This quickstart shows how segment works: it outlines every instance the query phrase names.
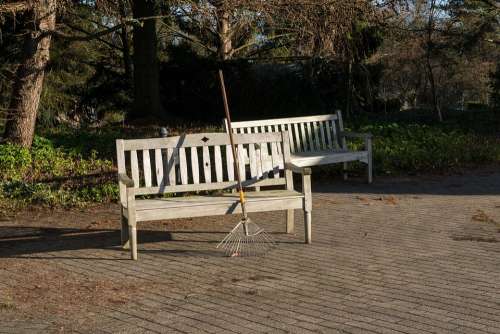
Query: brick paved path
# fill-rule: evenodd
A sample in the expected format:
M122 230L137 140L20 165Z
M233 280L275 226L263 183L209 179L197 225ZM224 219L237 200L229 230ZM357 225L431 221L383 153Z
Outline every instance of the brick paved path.
M36 242L3 248L0 238L0 257L10 261L42 261L44 265L82 277L114 282L123 286L134 285L133 296L124 303L97 305L79 315L54 314L37 317L36 311L28 318L7 310L0 325L0 333L76 331L82 333L406 333L500 333L500 224L500 174L478 174L451 178L420 180L416 179L378 180L372 187L353 181L314 186L313 245L302 245L302 217L296 216L296 236L279 233L284 229L284 215L280 213L253 215L254 220L273 232L281 245L263 258L223 258L213 251L215 244L224 234L206 231L227 231L238 217L198 219L192 221L196 233L165 231L164 225L148 225L149 231L140 232L139 262L128 261L128 254L111 245L119 234L80 240L76 236L72 247L60 247L56 237L50 245L37 246ZM0 270L0 285L15 285L18 278L5 264Z

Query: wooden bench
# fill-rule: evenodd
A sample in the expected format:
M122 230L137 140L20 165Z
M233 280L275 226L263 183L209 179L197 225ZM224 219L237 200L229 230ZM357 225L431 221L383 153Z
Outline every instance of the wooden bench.
M165 138L126 140L120 139L116 141L118 171L121 211L122 246L130 249L132 259L137 260L137 222L144 221L242 213L238 195L230 191L238 186L235 177L233 154L232 156L228 135L224 133L204 133ZM237 146L239 163L244 187L250 189L260 188L261 191L247 191L247 212L287 210L287 232L292 234L294 227L294 209L302 209L304 213L306 244L311 242L311 200L310 169L296 166L290 162L290 145L288 133L249 134L235 135L235 142ZM302 188L301 192L295 190L293 182L293 172L302 174ZM181 196L142 198L135 198L141 195L163 195L176 194ZM249 153L248 159L244 158L244 150Z
M347 178L347 162L359 161L365 163L367 167L368 184L372 182L373 167L372 158L372 135L364 133L356 133L344 131L342 116L339 110L335 114L301 117L236 122L232 122L232 128L234 133L265 133L287 131L289 136L292 163L300 167L306 167L329 164L339 163L343 163L344 173L344 178ZM347 143L347 138L360 138L364 140L364 149L356 151L349 150ZM227 121L223 120L226 131L227 131Z

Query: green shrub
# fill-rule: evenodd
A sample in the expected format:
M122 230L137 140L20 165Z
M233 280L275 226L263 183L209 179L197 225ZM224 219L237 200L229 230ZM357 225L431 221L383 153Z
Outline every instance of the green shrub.
M30 150L9 144L4 144L0 146L0 181L11 180L21 180L30 168L31 164L31 159Z

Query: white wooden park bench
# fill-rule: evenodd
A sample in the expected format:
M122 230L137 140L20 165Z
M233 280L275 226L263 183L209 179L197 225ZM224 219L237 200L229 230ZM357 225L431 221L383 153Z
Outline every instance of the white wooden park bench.
M241 213L238 194L227 190L235 189L237 185L235 178L233 156L231 152L229 139L227 133L204 133L162 138L128 140L118 139L116 143L121 212L122 247L131 249L131 258L137 260L137 222L145 221ZM297 167L290 162L290 146L288 133L283 133L249 134L236 135L235 140L238 150L239 162L244 188L261 188L261 191L247 191L247 212L257 212L287 210L287 232L292 234L294 227L294 209L304 210L306 244L311 242L311 172L309 168ZM302 188L301 192L295 190L293 182L293 172L302 174ZM141 195L161 195L174 193L181 196L172 197L136 198ZM249 153L248 159L244 158L244 149Z
M344 127L341 112L337 110L335 114L300 117L248 121L236 122L232 122L232 128L234 133L264 133L286 131L288 132L291 152L291 162L300 167L307 167L338 163L343 163L344 173L344 178L347 178L347 162L359 161L367 164L367 171L368 183L372 182L373 167L372 156L372 135L365 133L356 133L344 131ZM359 138L364 139L364 149L355 151L349 150L347 143L347 138ZM227 131L227 121L223 120L226 131Z

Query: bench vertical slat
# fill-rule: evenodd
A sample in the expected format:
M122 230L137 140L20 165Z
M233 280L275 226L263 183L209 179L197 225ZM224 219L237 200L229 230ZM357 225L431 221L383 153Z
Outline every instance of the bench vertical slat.
M211 177L211 167L210 156L209 147L207 146L203 146L202 153L203 163L203 167L205 183L210 183L212 182Z
M257 168L256 174L258 179L261 179L263 174L262 169L263 169L262 164L261 146L264 144L256 144L255 147L255 156L256 170Z
M301 136L303 147L303 152L308 151L307 145L307 141L305 127L304 123L300 123Z
M199 184L200 180L199 179L200 174L199 171L199 165L198 156L197 147L191 147L191 167L193 182L195 184Z
M312 125L314 133L316 148L318 150L322 150L322 147L320 141L320 135L318 126L318 122L313 122Z
M322 121L318 122L318 129L320 137L320 145L322 149L328 149L328 146L325 139L324 122L320 122Z
M334 149L339 149L339 143L335 121L331 121L330 125L331 127L332 134L332 138Z
M267 178L269 174L270 171L272 171L272 161L271 157L268 152L269 152L267 143L263 143L261 146L261 161L263 177Z
M134 187L137 188L139 187L139 170L138 163L137 152L136 150L132 150L130 151L131 163L131 168L132 178L134 182Z
M223 172L222 161L221 150L220 146L216 145L218 146L214 146L214 151L215 169L217 182L223 182Z
M251 178L253 178L257 177L257 165L256 156L255 145L253 144L249 144L249 156L250 172Z
M289 138L289 142L291 154L295 152L295 146L293 141L293 137L292 128L291 124L286 124L286 128L285 128L288 133Z
M294 133L295 133L296 148L296 152L300 152L302 151L301 147L301 143L299 131L299 127L298 124L293 124Z
M172 148L168 148L170 149L167 149L167 163L166 172L168 176L168 180L166 176L168 185L175 185L176 183L176 156L179 154L177 149Z
M253 127L253 132L255 133L259 133L259 131L258 127Z
M309 147L309 151L310 150L314 151L315 150L314 146L314 142L313 133L310 122L308 122L306 123L307 135Z
M274 174L274 178L279 178L280 162L281 161L279 152L278 151L278 147L277 143L273 142L274 143L271 143L272 166L273 174Z
M233 156L232 152L231 145L226 145L226 155L227 167L228 181L233 181L235 180L234 175L234 163Z
M151 167L150 154L148 149L142 150L143 154L143 168L145 183L146 187L150 187L152 186L152 182Z
M155 149L155 172L156 176L157 186L161 187L165 185L164 178L164 174L163 159L161 149Z
M184 185L188 184L188 176L187 161L185 148L179 148L179 167L181 178L181 183ZM175 167L175 164L172 166Z
M244 146L241 144L240 143L237 147L237 151L238 159L239 170L240 176L242 181L246 180L246 175L245 160L246 154Z
M343 121L341 113L338 109L336 112L337 117L338 125L339 132L343 132L344 130ZM340 133L337 136L339 144L340 144L342 149L347 149L347 144L345 136L340 137Z
M335 146L332 140L332 132L330 127L330 123L331 122L328 121L324 122L324 123L327 140L326 146L327 149L331 149L335 148Z

